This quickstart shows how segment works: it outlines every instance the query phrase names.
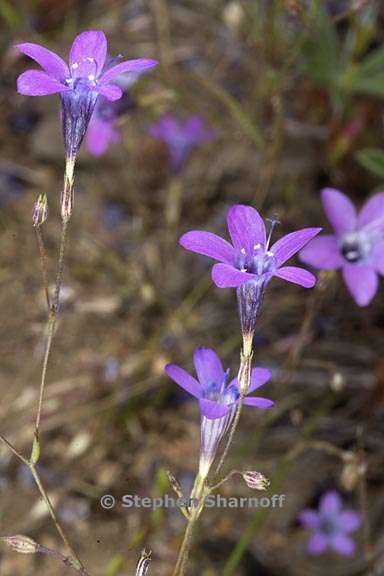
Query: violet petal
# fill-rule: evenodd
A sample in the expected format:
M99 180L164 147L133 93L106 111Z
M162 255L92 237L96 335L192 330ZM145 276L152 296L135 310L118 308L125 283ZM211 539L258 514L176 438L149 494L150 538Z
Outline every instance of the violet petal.
M321 191L321 196L323 207L329 221L338 235L345 233L345 232L355 230L357 223L357 214L354 206L347 196L335 189L331 188L326 188Z
M169 364L165 367L165 371L169 377L187 392L196 398L200 398L202 393L201 387L195 378L190 375L187 371L180 367L174 364Z
M301 249L321 231L321 228L305 228L286 235L279 239L269 250L274 254L276 266L279 267L283 264Z
M255 280L257 277L256 275L241 271L228 264L221 264L215 264L212 269L212 278L215 284L220 288L233 287L237 287L251 280Z
M346 533L353 532L358 529L362 522L361 515L357 513L352 510L343 510L339 515L338 520L342 528Z
M334 490L330 490L323 495L320 501L319 508L320 513L325 516L332 516L340 511L342 505L342 501L340 495Z
M201 411L204 416L209 419L214 419L221 418L227 414L230 411L231 407L230 405L226 405L206 399L200 398L199 402Z
M343 534L334 534L329 539L329 543L332 548L338 553L344 556L353 556L355 549L355 544L351 538Z
M381 229L384 230L384 192L380 192L368 199L362 208L359 214L358 219L358 223L359 227L366 226L380 219L382 221L381 225Z
M344 262L339 250L337 238L335 235L324 235L313 239L299 252L299 259L303 262L322 270L331 270L336 269L342 266Z
M179 240L181 246L190 251L204 255L215 259L221 262L232 263L234 259L234 250L230 243L216 235L210 232L198 231L191 231L183 235Z
M302 524L306 527L312 529L318 529L320 526L321 522L320 518L318 514L315 510L305 509L299 514L299 518Z
M345 264L342 271L344 280L351 294L358 305L363 307L368 305L376 294L378 287L378 280L376 271L368 265Z
M380 240L374 247L372 252L371 259L372 264L375 270L380 274L384 276L384 240Z
M278 269L273 275L306 288L312 288L316 283L316 277L311 273L306 270L299 267L291 266L286 266Z
M203 387L215 382L219 387L224 379L224 370L220 359L214 350L207 348L199 347L201 348L196 349L194 355L194 363L199 382Z
M316 532L312 535L308 541L307 548L309 553L313 555L318 555L322 553L326 550L327 546L327 540L325 536L324 536L322 532Z
M31 96L43 96L67 91L71 89L44 72L36 70L29 70L20 75L17 80L17 89L20 94Z
M110 101L114 101L118 100L122 97L123 93L123 92L119 86L115 85L111 84L113 85L108 85L96 86L94 90L106 98Z
M101 84L106 84L121 74L130 72L137 73L143 72L152 68L158 64L157 60L147 59L136 59L128 60L116 65L109 69L101 76L100 81Z
M245 249L248 254L253 254L254 246L258 244L265 245L266 241L265 225L257 210L250 206L244 205L235 205L229 209L227 216L227 225L233 244L237 250Z
M248 396L244 398L243 404L251 406L262 409L268 409L273 407L275 403L271 400L263 397L250 397Z
M34 43L22 43L15 46L19 51L36 61L41 66L45 72L57 80L63 80L68 77L70 74L67 64L58 55L44 47Z
M92 74L96 80L100 75L105 63L107 52L107 40L103 31L86 31L81 33L75 38L70 51L69 59L71 74L76 77L84 77Z

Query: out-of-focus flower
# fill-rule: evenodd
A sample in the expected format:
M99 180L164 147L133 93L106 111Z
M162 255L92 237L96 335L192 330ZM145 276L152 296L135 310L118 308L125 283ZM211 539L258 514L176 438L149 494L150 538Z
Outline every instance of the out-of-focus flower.
M199 116L191 116L183 122L169 114L163 116L154 124L149 128L149 132L152 137L163 142L168 148L170 167L173 172L177 174L183 169L194 148L200 144L209 141L215 137L215 132L205 126L204 120Z
M246 471L242 473L243 479L249 488L257 490L266 490L270 485L270 481L262 474L256 471Z
M17 89L20 94L32 96L41 96L58 93L61 97L64 140L67 158L72 158L76 156L87 128L95 106L97 98L100 94L110 101L121 99L123 92L114 80L122 74L141 72L156 65L157 61L146 59L138 59L125 61L115 65L105 66L107 53L107 41L104 33L100 31L85 31L76 37L71 48L69 58L69 67L58 55L39 45L31 43L23 43L16 46L20 51L34 60L41 66L42 70L29 70L21 74L17 80Z
M326 214L334 230L334 234L321 236L311 241L300 253L300 259L304 262L322 270L332 270L341 268L343 277L349 291L359 306L365 306L369 304L375 295L378 288L378 274L384 275L384 191L371 197L364 205L358 215L354 206L346 195L335 189L327 188L321 191L322 202Z
M190 394L199 400L202 418L201 427L200 475L206 477L216 454L219 443L231 425L240 396L239 384L237 377L228 383L228 371L224 372L221 361L214 350L206 348L198 348L194 355L194 363L197 376L197 380L182 368L174 364L167 365L165 369L169 377ZM253 368L251 375L251 381L246 396L243 401L244 404L264 409L273 407L274 402L262 397L249 397L248 395L267 382L271 376L270 370L262 368Z
M275 276L307 288L313 287L317 280L309 271L293 266L284 266L285 262L295 254L316 235L320 232L321 228L306 228L289 234L281 238L270 247L273 224L267 239L265 225L257 210L250 206L240 205L235 205L228 211L227 224L232 244L210 232L198 231L192 231L185 234L180 238L179 242L185 249L214 258L220 262L214 265L212 271L212 279L219 288L236 287L238 296L242 329L244 334L253 333L258 312L265 288L270 279Z
M361 519L360 515L352 510L344 509L341 497L336 491L328 491L322 497L320 501L318 510L306 509L301 512L299 516L300 520L304 526L312 531L307 547L310 554L317 555L322 553L329 547L341 555L348 556L353 555L355 548L355 544L350 534L358 529L361 523Z

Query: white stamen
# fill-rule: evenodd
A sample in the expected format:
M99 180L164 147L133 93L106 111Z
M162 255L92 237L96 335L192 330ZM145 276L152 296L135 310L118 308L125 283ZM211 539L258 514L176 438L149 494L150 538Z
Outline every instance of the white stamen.
M273 255L275 254L271 251L269 250L265 252L266 256L271 257L275 256Z
M71 68L75 70L76 69L79 67L79 64L75 62L75 64L74 62L71 66Z
M243 254L246 254L246 252L245 248L241 248L240 252Z
M92 63L96 61L95 60L93 57L86 57L86 59L87 61Z
M255 250L259 250L261 248L261 244L259 243L258 243L254 245L253 248Z
M95 80L95 76L94 74L90 74L89 76L88 74L88 78L90 81L94 81Z

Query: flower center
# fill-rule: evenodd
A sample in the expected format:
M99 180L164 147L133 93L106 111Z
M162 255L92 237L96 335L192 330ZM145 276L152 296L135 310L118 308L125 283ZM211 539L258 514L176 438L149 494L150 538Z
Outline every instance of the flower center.
M362 232L351 232L344 235L341 240L340 245L340 250L342 255L347 261L351 263L355 263L359 262L367 257L370 251L371 247L369 240L366 234Z
M98 65L95 59L91 57L83 57L79 62L74 62L71 66L71 76L66 79L66 84L74 89L91 88L97 85L98 70Z
M230 405L236 402L240 395L237 385L235 384L230 385L229 387L225 389L225 385L228 378L228 372L227 372L224 379L223 383L220 385L213 381L209 382L205 389L204 394L204 398L211 401L226 405Z
M270 250L266 250L260 243L253 246L252 253L247 253L244 247L241 249L237 261L237 266L242 272L246 272L259 275L260 276L272 273L275 266L274 254Z

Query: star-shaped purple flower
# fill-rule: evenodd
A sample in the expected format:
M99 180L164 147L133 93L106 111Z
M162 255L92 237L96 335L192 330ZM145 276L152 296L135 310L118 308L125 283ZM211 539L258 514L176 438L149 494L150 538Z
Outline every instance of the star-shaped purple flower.
M321 198L325 212L336 234L321 236L315 239L300 252L300 259L304 262L322 270L342 269L343 278L351 295L359 306L365 306L369 304L377 292L378 286L378 274L384 275L384 191L371 197L364 205L359 214L347 196L335 189L327 188L321 191Z
M303 510L299 516L300 520L304 526L312 531L307 547L310 554L319 555L329 548L344 556L352 556L355 550L355 544L349 534L357 530L361 523L361 519L360 515L352 510L344 509L341 497L336 491L328 491L321 498L318 511L309 509Z
M34 60L41 66L42 70L29 70L21 74L17 80L17 89L20 94L32 96L41 96L59 93L62 101L63 117L63 130L67 156L74 157L77 153L91 117L98 96L101 95L111 101L118 100L123 93L120 87L116 85L115 79L123 73L138 73L153 67L158 62L147 59L138 59L125 61L113 66L105 66L107 54L107 41L105 35L102 31L85 31L76 37L71 48L69 58L69 67L59 56L42 46L32 43L23 43L16 46L20 51Z
M168 114L163 116L154 124L149 128L149 132L152 137L163 142L167 145L171 170L177 175L183 169L193 149L198 145L214 138L216 133L205 126L204 120L199 116L192 116L188 118L183 122L179 120L171 115Z
M185 234L178 240L185 249L213 258L220 262L212 267L212 279L219 288L236 287L238 296L243 335L253 333L257 315L265 287L271 278L275 276L307 288L313 287L317 279L308 271L298 267L283 265L319 232L322 228L306 228L289 234L281 238L270 247L270 242L273 225L267 239L265 225L257 210L250 206L242 205L235 205L229 209L227 216L227 224L232 244L212 233L201 231L192 231Z
M228 372L225 372L220 359L214 350L207 348L198 348L194 354L194 362L197 380L184 369L174 364L168 364L165 369L169 377L190 394L198 399L202 415L209 419L221 418L229 413L237 404L240 397L238 379L234 378L228 383ZM263 409L270 408L274 405L273 401L262 397L249 397L250 394L263 385L271 378L271 372L264 368L253 368L251 375L251 382L243 403L252 406Z

